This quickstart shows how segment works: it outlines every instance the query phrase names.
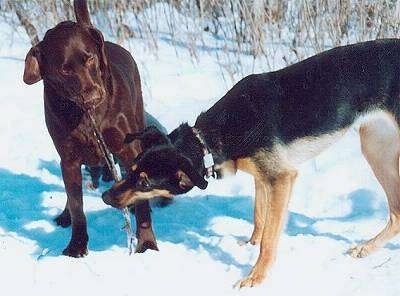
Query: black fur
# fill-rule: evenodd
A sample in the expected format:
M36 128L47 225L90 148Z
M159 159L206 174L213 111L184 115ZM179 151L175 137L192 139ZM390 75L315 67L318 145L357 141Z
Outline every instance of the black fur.
M286 145L297 139L309 136L317 136L339 130L351 125L358 116L372 108L385 108L395 112L398 117L400 77L400 39L386 39L335 48L278 71L247 76L236 84L225 96L206 112L200 115L195 124L204 134L207 143L214 148L213 152L218 161L252 156L259 148L271 149L275 140Z

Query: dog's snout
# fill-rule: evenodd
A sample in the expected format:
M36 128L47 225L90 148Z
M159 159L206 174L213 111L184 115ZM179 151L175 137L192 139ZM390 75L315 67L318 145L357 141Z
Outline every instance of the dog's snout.
M82 93L84 99L90 101L95 99L101 97L101 92L99 88L94 86L92 86L92 87L84 89Z
M105 191L102 195L102 198L105 204L113 206L112 201L112 196L109 191Z
M106 191L102 194L102 198L104 203L118 209L122 208L124 206L120 196L119 195L115 195L112 188Z
M104 98L103 91L98 87L93 86L93 87L85 89L82 91L81 96L83 101L82 102L85 108L93 108L100 104L103 98Z

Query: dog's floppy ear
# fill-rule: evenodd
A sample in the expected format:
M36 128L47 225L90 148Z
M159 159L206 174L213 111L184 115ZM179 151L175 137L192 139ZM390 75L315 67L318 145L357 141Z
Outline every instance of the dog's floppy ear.
M140 140L142 150L144 151L153 146L160 145L167 145L171 144L171 143L168 137L160 131L154 126L148 126L143 132L131 134L127 134L125 138L125 143L130 143L135 140Z
M25 60L25 66L23 76L23 80L25 83L30 85L35 83L41 80L42 78L41 72L40 69L40 53L39 44L37 45L32 47L27 54Z
M208 183L204 178L204 177L199 174L197 170L195 170L195 169L188 158L180 154L179 153L178 160L178 164L180 168L189 178L194 185L203 190L207 188L208 184Z
M87 28L88 30L90 35L95 42L99 50L101 56L100 57L100 66L103 73L106 73L106 71L108 67L108 62L105 50L104 39L103 34L97 29L93 27L89 27Z

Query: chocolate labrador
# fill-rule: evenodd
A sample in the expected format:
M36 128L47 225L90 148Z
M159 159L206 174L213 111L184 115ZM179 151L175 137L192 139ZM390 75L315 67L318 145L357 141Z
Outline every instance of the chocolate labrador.
M61 159L61 169L67 195L66 209L54 220L59 226L66 227L72 225L72 238L62 254L74 257L81 257L87 254L88 235L85 215L83 210L81 165L91 166L101 166L104 162L97 140L93 133L86 111L90 110L97 122L109 149L118 158L125 168L129 168L132 160L137 156L140 148L136 143L128 146L123 144L126 133L139 132L144 128L144 113L140 78L136 64L130 53L118 45L104 41L102 33L92 26L86 1L73 1L77 22L65 21L47 31L42 41L30 49L25 60L24 83L33 84L43 79L45 117L46 125ZM136 235L139 240L135 252L142 252L149 248L158 249L151 224L149 201L140 201L134 205L137 227Z

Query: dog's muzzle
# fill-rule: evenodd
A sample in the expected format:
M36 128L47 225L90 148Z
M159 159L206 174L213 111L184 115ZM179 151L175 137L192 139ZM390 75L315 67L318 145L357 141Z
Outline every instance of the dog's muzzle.
M81 93L78 97L79 102L77 103L82 106L83 109L88 110L92 110L96 108L104 101L105 97L105 91L99 87L94 87L96 88L93 88L89 91L85 91Z
M114 201L111 194L109 190L105 191L102 195L102 199L104 203L111 206L116 208L120 208Z

